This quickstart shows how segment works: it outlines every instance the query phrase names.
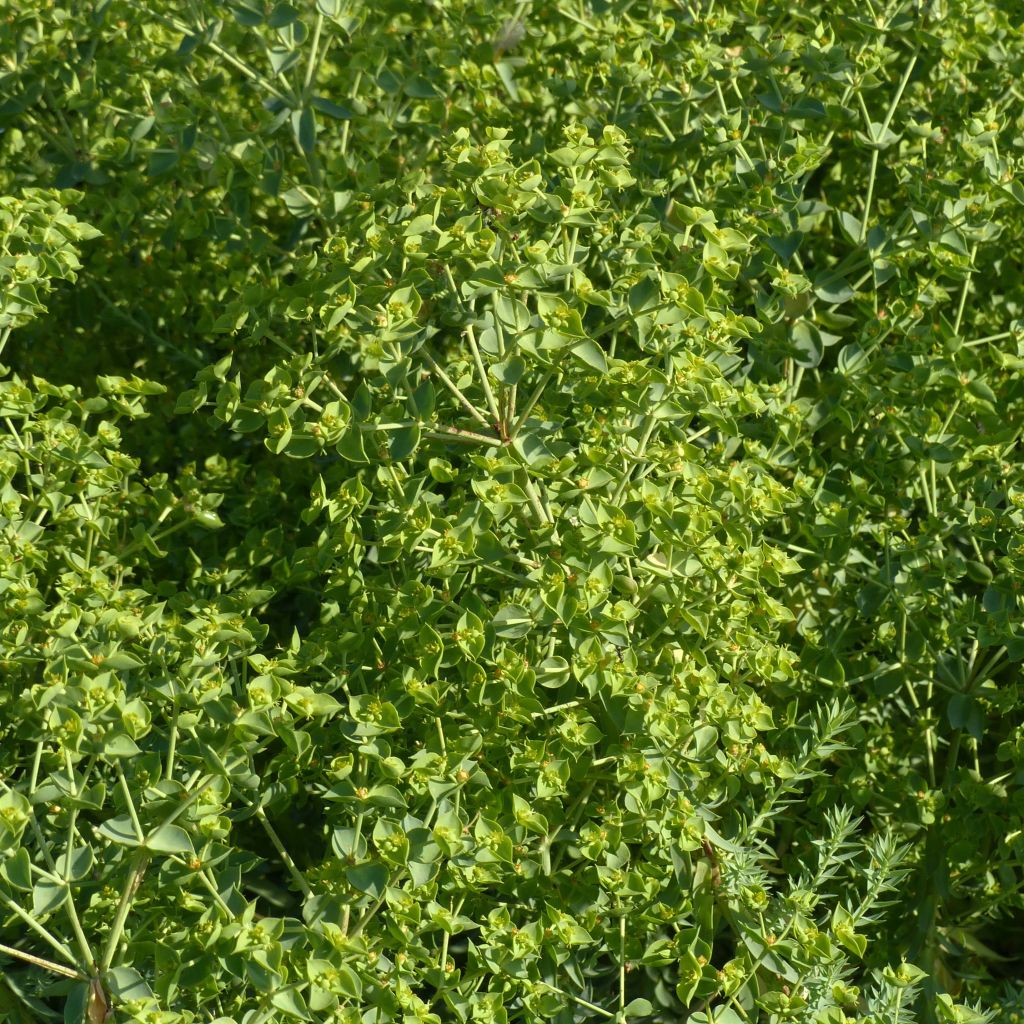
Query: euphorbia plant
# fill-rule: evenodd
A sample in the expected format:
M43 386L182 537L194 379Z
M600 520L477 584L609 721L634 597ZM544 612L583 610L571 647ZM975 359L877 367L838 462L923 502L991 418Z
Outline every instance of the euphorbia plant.
M1020 129L1012 103L1021 42L998 5L896 4L847 13L816 4L428 4L139 4L113 0L84 15L49 7L6 19L0 174L4 336L0 732L0 1009L12 1019L183 1021L781 1021L973 1021L1014 1012L1016 951L1001 933L1019 905L1019 479Z

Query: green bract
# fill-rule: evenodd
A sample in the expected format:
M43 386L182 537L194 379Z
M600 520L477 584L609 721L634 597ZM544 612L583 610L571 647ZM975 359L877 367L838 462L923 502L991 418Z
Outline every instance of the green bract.
M1024 1014L1020 914L1024 910L1023 473L1024 384L1024 132L1020 12L990 0L895 0L887 4L434 0L425 3L98 0L93 5L0 4L0 818L0 1021L246 1024L580 1024L597 1020L706 1024L983 1024Z

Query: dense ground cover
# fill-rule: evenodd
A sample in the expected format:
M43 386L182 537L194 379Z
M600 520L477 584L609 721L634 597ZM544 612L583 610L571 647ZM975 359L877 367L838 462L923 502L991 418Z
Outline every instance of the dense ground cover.
M108 0L0 3L0 1020L155 1022L674 1022L1015 1021L1023 1011L1024 706L1020 695L1024 388L1022 6L997 2L721 3L622 0L230 3Z

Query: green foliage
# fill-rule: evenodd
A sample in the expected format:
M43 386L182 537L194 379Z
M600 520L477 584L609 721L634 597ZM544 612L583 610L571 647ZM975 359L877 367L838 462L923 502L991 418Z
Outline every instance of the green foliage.
M705 1024L973 1024L1019 1020L1024 862L1023 618L1024 223L1021 12L1012 3L925 0L856 5L599 0L383 2L98 0L84 5L0 3L0 792L0 1020L385 1024L569 1024L598 1020Z

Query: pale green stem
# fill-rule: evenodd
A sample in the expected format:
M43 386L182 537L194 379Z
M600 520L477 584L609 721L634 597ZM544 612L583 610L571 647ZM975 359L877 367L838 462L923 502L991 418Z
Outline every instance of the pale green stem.
M486 417L465 395L451 379L432 356L424 350L423 355L430 366L431 370L440 379L467 411L472 416L484 426L490 427Z
M633 465L627 467L612 498L612 505L618 506L631 480L634 465L641 460L657 425L657 420L649 416L646 428L642 436L636 453L632 458Z
M524 489L536 516L541 523L545 524L550 522L536 490L528 475L525 475Z
M423 436L435 439L456 440L472 443L478 443L496 447L504 444L499 437L491 437L473 432L439 425L431 430L423 430Z
M545 389L555 375L555 371L550 370L545 373L529 398L519 417L508 433L510 441L516 437L526 420L541 397Z
M625 953L626 931L626 917L625 912L620 911L619 924L620 953L619 962L619 1003L620 1011L625 1009L626 1002L626 968Z
M261 824L288 870L290 874L305 898L309 899L313 891L290 855L285 848L276 831L268 819L262 807L257 807L256 814Z
M25 952L13 947L0 943L0 952L49 971L74 979L85 981L87 977L76 970L70 969L62 965Z
M176 701L175 701L172 721L170 731L165 769L164 774L164 779L171 779L173 775L176 753L179 713L179 709Z
M303 86L304 100L308 94L316 72L320 38L324 20L323 15L318 9L315 21Z
M546 982L538 982L547 988L564 998L568 998L577 1004L607 1019L614 1019L617 1015L597 1005L565 991L560 989L556 986Z
M79 948L87 964L92 964L94 960L93 953L86 937L70 891L70 887L65 877L61 874L46 842L34 811L30 815L30 824L38 846L56 881L63 884L67 889L67 896L64 906ZM39 764L38 760L34 763L30 794L35 792ZM70 846L64 863L70 864ZM37 755L41 755L41 743L36 748ZM73 779L72 769L69 762L69 776ZM77 788L71 795L77 796Z
M959 337L962 320L974 270L973 266L978 247L977 242L971 249L970 259L971 268L966 275L961 292L957 311L953 328L954 334Z
M126 924L136 892L141 884L149 859L149 853L144 850L138 850L133 857L130 871L124 887L114 921L111 928L99 970L100 975L105 974L112 964Z
M486 368L483 362L481 353L472 327L468 325L465 329L465 334L470 346L476 367L489 409L493 418L493 426L502 436L507 434L506 426L503 422L495 396L490 386Z
M81 966L69 948L40 924L16 903L1 892L0 901L12 912L24 921L26 925L58 952L83 975L87 972L82 971Z
M122 767L118 761L116 767L119 783L125 798L131 820L138 840L140 844L145 842L145 833L142 828Z

